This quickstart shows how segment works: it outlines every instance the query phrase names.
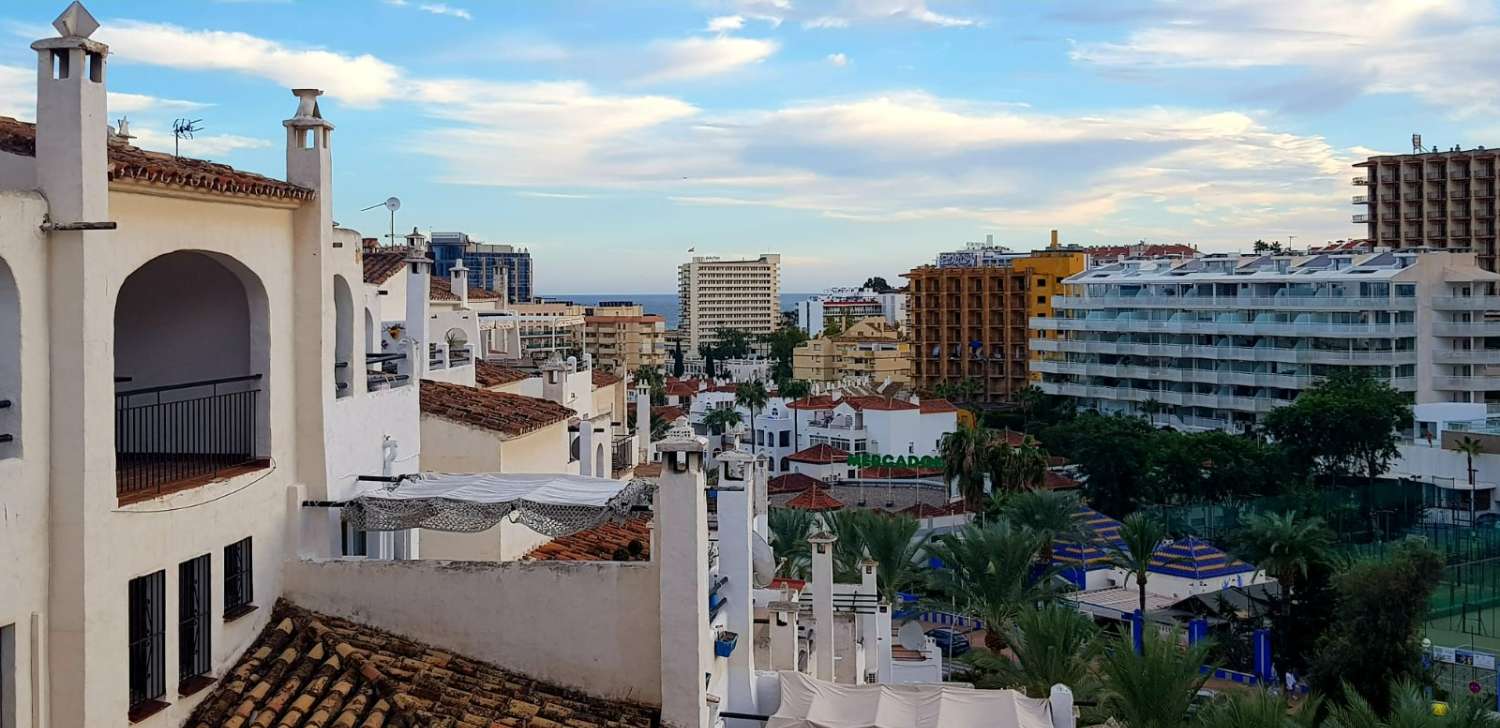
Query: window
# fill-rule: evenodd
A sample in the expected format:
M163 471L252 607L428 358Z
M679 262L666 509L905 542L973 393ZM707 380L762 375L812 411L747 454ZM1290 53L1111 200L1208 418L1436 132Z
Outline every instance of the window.
M159 699L165 695L165 570L133 579L129 583L129 619L128 623L129 659L129 695L130 717L133 722L159 710L166 705Z
M225 583L224 596L224 619L231 620L254 610L253 593L252 541L249 536L244 539L225 547L224 554Z
M1046 304L1046 296L1042 295L1038 295L1036 302L1038 304Z
M790 432L782 430L779 434L779 447L789 447Z
M342 552L344 556L367 556L367 532L353 527L343 522L341 534Z
M211 587L211 558L208 553L179 564L179 605L178 609L179 627L179 694L191 694L207 684L203 678L210 672L212 659L210 607Z

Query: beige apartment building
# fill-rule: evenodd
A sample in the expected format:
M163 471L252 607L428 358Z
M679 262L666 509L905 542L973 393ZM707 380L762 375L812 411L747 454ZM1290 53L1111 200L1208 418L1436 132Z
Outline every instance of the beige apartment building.
M566 356L581 347L584 339L585 307L567 302L512 303L508 310L516 315L515 321L519 329L522 354L523 358L537 360L544 359L553 353Z
M604 302L585 310L583 333L585 350L594 356L596 365L606 370L621 373L634 370L642 366L661 368L666 362L665 321L662 316L644 313L643 306L629 302Z
M763 254L756 258L735 260L699 256L679 266L679 327L686 337L687 351L695 353L701 344L715 342L714 331L723 328L734 328L757 334L769 334L778 328L780 317L780 254Z
M1495 178L1500 150L1474 149L1371 157L1355 166L1363 171L1352 182L1362 190L1351 201L1365 210L1352 216L1352 222L1365 227L1363 239L1376 246L1398 249L1421 248L1458 251L1473 250L1482 268L1496 271L1496 237L1497 203Z
M877 384L887 381L900 385L909 384L911 380L912 358L910 344L902 338L898 327L879 315L857 321L841 334L809 340L795 350L793 364L794 378L811 382L830 383L862 378Z

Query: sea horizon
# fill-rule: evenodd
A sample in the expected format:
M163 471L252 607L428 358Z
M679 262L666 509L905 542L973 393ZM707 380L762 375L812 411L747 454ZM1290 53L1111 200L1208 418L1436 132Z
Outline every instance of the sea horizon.
M586 306L594 306L604 301L628 301L641 305L646 313L660 315L664 318L668 329L678 328L678 297L676 293L551 293L549 294L536 294L536 298L551 301L565 301ZM814 293L784 293L780 294L781 310L785 311L795 308L796 304L818 294Z

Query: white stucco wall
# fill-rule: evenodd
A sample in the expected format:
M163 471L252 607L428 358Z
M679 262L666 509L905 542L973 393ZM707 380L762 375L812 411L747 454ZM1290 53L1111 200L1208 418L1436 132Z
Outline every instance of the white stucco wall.
M572 562L350 561L298 561L286 564L286 597L303 607L352 619L496 664L500 667L601 697L629 699L658 705L661 699L661 664L658 625L658 578L655 563Z

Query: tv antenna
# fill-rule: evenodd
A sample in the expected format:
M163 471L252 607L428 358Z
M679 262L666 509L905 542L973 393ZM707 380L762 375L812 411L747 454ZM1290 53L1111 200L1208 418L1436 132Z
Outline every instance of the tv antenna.
M390 217L390 243L392 246L396 245L396 240L394 222L394 216L401 206L401 201L396 197L392 196L387 198L384 202L364 208L360 211L369 211L380 207L384 207L389 211Z
M1412 141L1413 153L1422 153L1426 151L1423 145L1422 135L1419 133L1414 133L1412 136ZM1435 146L1433 151L1436 151Z
M184 139L193 139L198 131L202 130L202 119L195 119L191 120L183 118L179 118L173 121L174 151L174 156L180 157L180 141Z

